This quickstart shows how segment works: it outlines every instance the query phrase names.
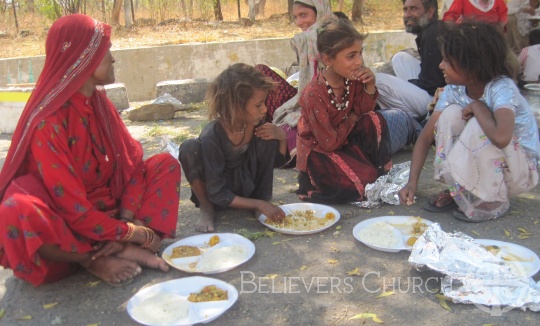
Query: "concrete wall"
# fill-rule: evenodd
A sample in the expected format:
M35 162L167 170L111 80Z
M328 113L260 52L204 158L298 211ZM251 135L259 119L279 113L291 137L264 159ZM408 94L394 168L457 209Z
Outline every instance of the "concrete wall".
M262 63L285 70L296 59L294 53L290 47L288 38L278 38L236 42L189 44L131 49L113 50L113 54L115 58L116 81L126 85L130 101L137 101L150 100L156 97L156 84L161 81L170 80L204 78L212 79L230 64L241 62L252 64ZM403 31L372 32L364 43L364 57L368 65L389 59L393 53L401 49L411 47L415 48L414 36ZM45 56L4 59L0 59L0 87L5 87L7 83L15 84L36 81L43 67Z

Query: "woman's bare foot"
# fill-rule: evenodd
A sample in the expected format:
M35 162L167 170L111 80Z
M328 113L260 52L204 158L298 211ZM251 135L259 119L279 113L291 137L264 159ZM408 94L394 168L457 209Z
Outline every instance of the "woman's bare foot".
M94 260L89 259L89 260L81 264L84 268L94 275L106 282L114 285L131 279L141 273L142 269L136 262L114 256L103 256L105 257L100 257Z
M165 272L169 270L168 264L160 257L147 250L133 244L127 244L125 250L118 254L117 253L117 257L123 258L137 263L143 266L156 269L158 268Z
M208 207L201 205L200 210L200 216L195 227L197 231L202 232L213 232L214 230L214 211L213 207Z

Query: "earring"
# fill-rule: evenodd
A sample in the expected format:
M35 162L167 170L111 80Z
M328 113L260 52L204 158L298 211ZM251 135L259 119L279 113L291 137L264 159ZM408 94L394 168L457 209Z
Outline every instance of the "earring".
M329 66L326 66L326 70L328 70Z

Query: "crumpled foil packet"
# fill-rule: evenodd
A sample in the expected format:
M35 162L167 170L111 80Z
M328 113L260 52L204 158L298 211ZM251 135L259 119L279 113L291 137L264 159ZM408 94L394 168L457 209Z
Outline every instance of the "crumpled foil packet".
M398 193L408 181L410 170L410 161L394 165L387 175L380 176L374 183L366 184L365 191L366 200L361 202L352 202L351 204L364 208L372 208L379 207L384 203L396 205L400 204Z
M409 260L410 265L420 271L430 269L446 275L441 284L442 293L456 302L486 306L501 306L525 310L540 311L540 283L535 283L533 279L527 276L528 274L520 264L507 265L503 259L496 257L474 241L474 239L460 232L452 234L442 231L438 223L433 223L417 240L413 247Z
M151 103L154 104L172 104L176 109L180 109L182 106L182 102L177 99L168 93L164 93L164 94L157 98Z
M160 142L161 152L167 153L165 152L167 152L171 154L174 157L178 159L179 155L179 145L169 139L170 138L166 136L162 138Z

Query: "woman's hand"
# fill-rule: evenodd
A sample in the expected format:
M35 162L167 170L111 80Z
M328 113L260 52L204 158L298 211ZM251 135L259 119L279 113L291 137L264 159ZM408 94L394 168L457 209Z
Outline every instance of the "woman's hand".
M281 128L272 123L268 122L260 126L255 129L255 134L256 136L265 140L271 140L276 139L282 141L286 140L286 135L285 131Z
M92 256L92 260L94 260L100 257L109 256L122 252L125 248L125 243L123 243L115 241L109 241L105 242L100 242L94 246L95 253Z
M414 199L415 195L416 187L411 185L410 183L407 183L398 193L400 200L401 204L407 205L411 205L415 203Z
M259 208L259 212L260 211L269 219L274 222L280 223L278 222L282 222L286 215L283 210L279 207L268 202L262 201L262 203Z

